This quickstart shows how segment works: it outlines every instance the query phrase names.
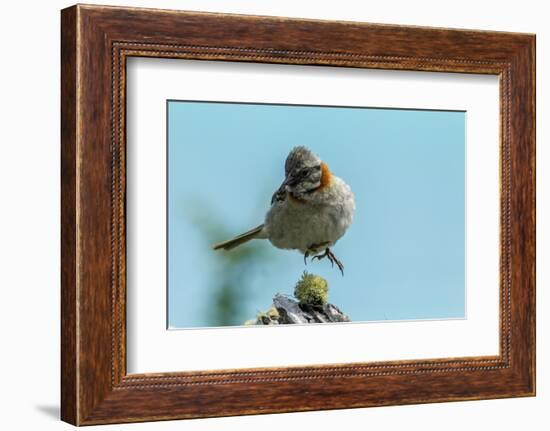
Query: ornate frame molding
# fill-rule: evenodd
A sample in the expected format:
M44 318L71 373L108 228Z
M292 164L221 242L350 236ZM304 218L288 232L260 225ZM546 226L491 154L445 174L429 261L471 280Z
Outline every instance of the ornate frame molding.
M535 314L534 63L535 40L533 35L257 17L79 5L62 10L62 419L74 424L90 424L383 405L534 395L535 367ZM126 375L125 151L126 58L136 56L411 70L493 74L500 76L501 133L501 172L500 355L493 357L476 357L237 370ZM264 402L244 396L254 389L265 393ZM310 397L303 399L300 395L306 386ZM257 36L257 28L269 29ZM307 36L316 35L315 41L308 42Z

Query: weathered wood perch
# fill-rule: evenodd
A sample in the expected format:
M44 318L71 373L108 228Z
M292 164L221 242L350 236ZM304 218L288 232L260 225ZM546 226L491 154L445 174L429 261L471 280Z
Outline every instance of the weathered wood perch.
M294 292L295 298L278 293L274 296L272 305L269 311L258 313L257 317L246 322L247 325L301 324L316 323L349 322L350 320L338 307L332 304L328 303L328 283L322 277L304 272L302 278L296 285Z

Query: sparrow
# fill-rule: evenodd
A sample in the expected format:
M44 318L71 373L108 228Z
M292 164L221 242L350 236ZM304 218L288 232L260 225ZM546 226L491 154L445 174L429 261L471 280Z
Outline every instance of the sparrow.
M298 146L291 150L285 161L285 179L272 196L271 205L265 216L264 223L227 241L213 245L213 250L230 250L253 239L268 239L272 245L280 249L297 250L304 255L304 263L307 264L307 258L311 256L311 260L326 258L344 274L344 264L332 253L331 248L345 233L351 224L355 210L355 199L350 187L340 178L333 174L326 163L305 146Z

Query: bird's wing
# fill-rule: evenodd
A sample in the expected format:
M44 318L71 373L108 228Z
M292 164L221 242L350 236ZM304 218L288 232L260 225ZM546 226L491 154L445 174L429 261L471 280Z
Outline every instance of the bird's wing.
M271 203L272 206L275 202L283 202L286 198L287 193L286 188L287 187L283 184L278 188L272 196Z

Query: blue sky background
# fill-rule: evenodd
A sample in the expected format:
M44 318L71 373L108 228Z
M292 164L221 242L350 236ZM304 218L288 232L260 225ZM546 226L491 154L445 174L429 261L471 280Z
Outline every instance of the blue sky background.
M228 282L233 296L238 295L238 307L232 313L232 321L223 324L240 324L270 306L272 298L277 292L292 294L294 285L304 270L321 275L329 282L329 301L342 309L354 321L461 318L465 317L465 112L329 107L211 103L168 101L168 324L177 328L220 325L217 306L227 303ZM262 223L273 193L283 179L285 157L295 145L306 145L328 163L332 171L350 185L355 195L357 207L353 225L332 250L345 264L345 277L326 260L314 262L305 267L299 252L275 249L268 241L256 240L231 252L212 251L211 245Z

